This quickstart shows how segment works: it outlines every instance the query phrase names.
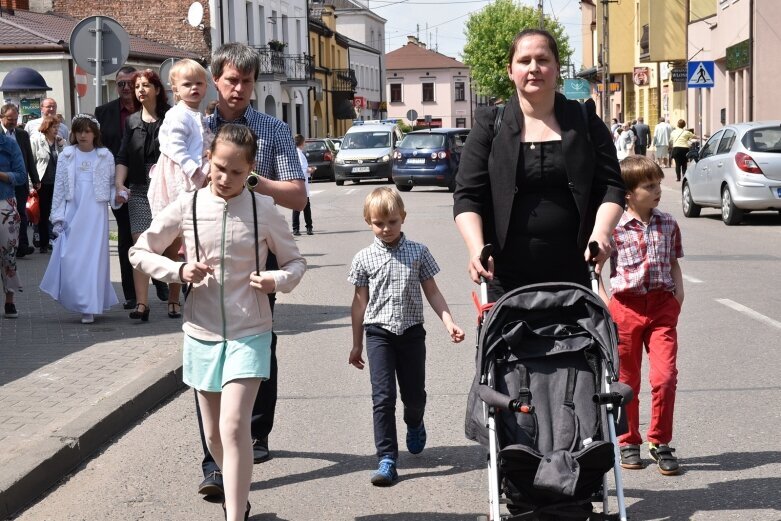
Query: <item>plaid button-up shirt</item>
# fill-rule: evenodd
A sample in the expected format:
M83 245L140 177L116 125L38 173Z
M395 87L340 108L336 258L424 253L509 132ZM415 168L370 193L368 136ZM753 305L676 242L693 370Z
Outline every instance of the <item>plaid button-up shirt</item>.
M409 240L403 235L396 246L390 247L376 236L372 245L362 250L354 257L348 277L348 281L355 286L369 286L369 300L364 317L364 326L375 325L399 335L412 326L423 323L423 304L421 292L421 283L435 276L439 271L439 267L426 246Z
M654 290L676 291L675 284L671 274L671 260L683 257L683 251L679 226L673 217L669 214L653 209L650 221L647 225L635 218L625 211L613 233L615 247L611 257L610 281L613 293L623 293L642 295Z
M295 145L293 141L290 129L283 121L260 112L248 106L243 115L235 120L229 121L222 118L217 108L212 115L206 117L206 123L215 137L220 127L227 123L241 124L250 128L256 134L258 147L255 165L255 172L268 179L281 181L304 180L304 178Z

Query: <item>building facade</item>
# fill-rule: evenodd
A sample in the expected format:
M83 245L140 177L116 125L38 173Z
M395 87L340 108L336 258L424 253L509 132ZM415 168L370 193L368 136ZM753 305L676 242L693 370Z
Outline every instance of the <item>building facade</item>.
M336 16L336 31L350 40L349 58L351 67L355 72L358 81L355 99L356 119L382 119L386 116L385 89L385 28L386 20L372 11L358 0L333 0ZM352 43L357 41L360 45Z
M416 121L409 121L414 126L451 127L471 128L474 107L469 67L455 59L430 50L414 36L408 36L408 42L405 46L386 54L386 95L388 110L388 118L397 118L407 120L407 114L412 109L417 115Z
M335 14L333 6L321 4L311 4L309 18L309 43L312 54L316 87L309 91L309 98L311 109L309 121L310 125L309 137L333 137L342 136L351 125L355 117L354 100L357 82L354 70L349 67L349 40L335 31Z

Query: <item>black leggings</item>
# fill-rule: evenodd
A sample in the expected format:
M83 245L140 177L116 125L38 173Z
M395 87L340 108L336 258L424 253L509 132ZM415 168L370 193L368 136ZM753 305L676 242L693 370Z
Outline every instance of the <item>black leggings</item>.
M687 168L688 159L686 157L690 149L686 147L674 147L672 150L672 156L675 161L676 180L680 180L685 175Z

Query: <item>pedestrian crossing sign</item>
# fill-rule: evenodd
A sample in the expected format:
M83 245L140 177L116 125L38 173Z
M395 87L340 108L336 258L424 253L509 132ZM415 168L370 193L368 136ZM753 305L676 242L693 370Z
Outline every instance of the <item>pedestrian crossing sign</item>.
M687 88L710 88L714 87L714 61L689 61L687 69Z

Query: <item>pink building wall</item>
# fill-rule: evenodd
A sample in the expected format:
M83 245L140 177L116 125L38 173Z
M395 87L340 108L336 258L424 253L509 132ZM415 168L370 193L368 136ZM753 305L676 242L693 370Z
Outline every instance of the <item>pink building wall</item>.
M389 72L386 82L386 95L388 111L388 118L400 118L409 123L406 119L407 112L411 109L417 111L419 119L423 119L425 115L431 115L433 119L442 119L442 127L456 127L456 120L464 117L466 128L471 128L472 110L471 104L472 95L469 77L469 69L418 69L394 70ZM434 82L434 102L422 102L422 82ZM402 82L402 103L390 102L390 84ZM465 97L464 101L455 101L455 82L464 82Z
M702 89L703 101L702 133L708 136L722 127L722 109L725 124L754 120L781 119L781 102L778 95L781 78L778 55L781 50L781 36L778 29L781 25L781 4L776 0L754 0L754 17L750 14L751 0L713 0L718 2L716 15L688 25L688 56L693 60L715 60L715 86L711 89ZM754 26L753 35L753 66L728 72L726 60L727 48L750 38L752 21ZM690 89L687 93L687 125L698 131L699 103L697 89Z

